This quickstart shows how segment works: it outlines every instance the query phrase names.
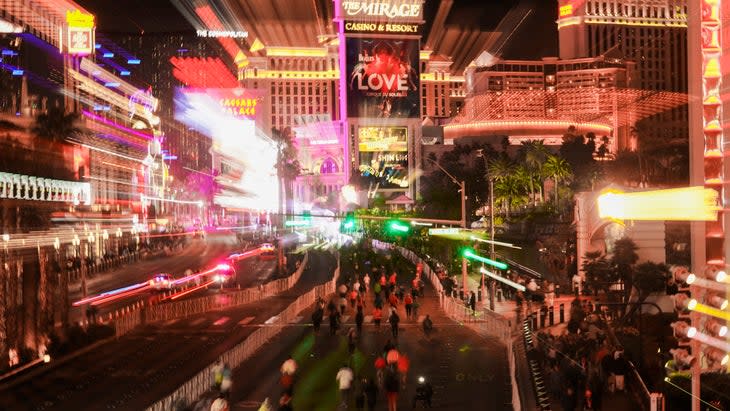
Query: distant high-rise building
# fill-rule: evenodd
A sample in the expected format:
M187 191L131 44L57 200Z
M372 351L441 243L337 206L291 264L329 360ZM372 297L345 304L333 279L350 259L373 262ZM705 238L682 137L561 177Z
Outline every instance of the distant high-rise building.
M616 47L625 58L635 61L639 87L645 89L683 92L687 92L687 0L560 0L558 9L559 53L561 59L568 59L599 56Z
M559 46L560 57L564 59L599 56L612 49L619 51L625 58L636 62L636 78L638 87L645 90L668 91L684 93L688 92L687 55L687 0L559 0L558 14ZM669 138L686 138L688 134L687 121L688 111L687 106L683 105L645 119L635 127L637 140L643 135L652 134L656 137Z

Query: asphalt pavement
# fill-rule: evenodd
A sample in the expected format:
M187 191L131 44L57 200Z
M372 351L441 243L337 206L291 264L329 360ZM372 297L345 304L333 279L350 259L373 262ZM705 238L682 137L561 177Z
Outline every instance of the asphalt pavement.
M120 338L102 345L58 366L50 364L46 370L32 377L0 386L0 410L24 411L59 410L140 410L170 393L216 359L223 353L242 341L270 318L277 314L303 293L330 279L337 261L329 254L314 252L310 254L308 266L298 283L289 291L257 302L230 309L219 310L170 321L146 325Z
M399 336L397 342L399 350L410 358L411 364L405 388L401 390L398 402L398 409L411 409L418 376L424 376L434 387L433 408L443 410L512 410L510 379L505 347L497 339L483 338L468 328L448 318L439 308L438 297L428 284L424 298L420 299L419 317L411 320L406 318L403 306L398 307L401 319ZM335 376L339 368L346 363L352 364L358 380L363 377L371 378L374 374L374 359L381 354L387 340L392 338L389 325L384 322L379 331L371 321L372 297L370 292L365 312L366 316L364 330L354 355L350 358L344 334L354 326L354 311L348 307L341 330L336 336L331 336L327 319L323 320L321 331L315 335L309 323L309 311L299 322L289 325L254 357L233 371L232 411L256 410L267 398L276 410L281 393L279 366L291 355L299 364L292 403L295 410L326 411L338 409L339 397ZM423 332L421 322L425 314L429 314L434 322L435 332L428 339ZM408 285L413 277L413 273L399 273L399 283ZM387 409L385 395L380 391L376 410ZM343 282L352 273L343 266ZM256 378L250 378L251 370L256 370ZM355 409L352 401L349 408Z

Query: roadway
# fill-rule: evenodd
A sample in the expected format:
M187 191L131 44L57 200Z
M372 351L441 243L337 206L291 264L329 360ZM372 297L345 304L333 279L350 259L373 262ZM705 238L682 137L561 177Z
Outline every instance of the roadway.
M173 391L219 357L224 352L239 343L269 319L280 312L300 295L331 278L336 262L333 256L319 252L311 252L308 266L298 283L291 290L255 303L165 322L146 325L118 339L112 340L67 361L53 362L38 371L0 386L0 410L26 411L57 410L107 410L111 409L140 410Z
M168 273L176 277L182 277L187 269L193 270L207 268L221 261L232 252L241 250L237 248L235 238L230 235L213 234L204 240L195 239L184 249L173 256L138 262L110 272L97 274L93 277L87 280L87 295L91 296L104 292L147 281L156 273ZM276 262L271 260L262 261L256 258L242 260L236 264L237 283L243 288L258 284L270 278L276 267ZM140 301L153 302L159 297L160 291L148 290L127 297L96 306L100 315L117 310ZM88 306L71 307L70 318L72 322L80 322L87 307ZM82 299L81 286L78 282L71 285L69 296L71 303ZM192 293L182 298L192 298L219 291L213 288Z
M512 410L510 376L505 347L498 339L481 337L469 328L450 319L439 308L438 296L428 284L424 298L420 298L419 318L407 320L403 306L399 306L400 332L397 341L399 350L410 358L411 364L406 387L399 395L398 409L411 409L418 376L424 376L434 386L433 408L443 410ZM344 318L345 322L337 336L331 336L327 319L324 320L319 334L315 335L308 323L309 311L299 323L291 324L269 344L278 348L260 353L233 370L233 391L231 395L231 411L257 410L266 398L276 410L281 392L279 367L290 354L299 364L294 393L293 409L312 411L328 411L337 409L339 398L335 376L339 368L345 363L351 363L358 379L374 375L374 359L381 354L387 340L391 338L390 327L385 321L379 330L371 323L372 292L365 310L365 326L354 356L350 358L344 334L354 326L354 311L348 307ZM429 314L434 322L434 333L428 339L422 331L421 322L425 314ZM411 269L398 275L399 283L409 286L415 270ZM379 392L377 409L386 409L385 395ZM249 370L258 370L256 379L245 378ZM342 276L346 282L349 269L343 264Z

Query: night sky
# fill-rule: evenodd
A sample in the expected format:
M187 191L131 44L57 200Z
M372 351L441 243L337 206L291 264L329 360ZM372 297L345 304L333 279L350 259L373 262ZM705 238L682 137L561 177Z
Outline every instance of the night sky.
M555 21L557 14L557 0L454 0L454 4L447 20L447 25L457 24L465 26L478 27L485 31L493 30L508 11L519 3L528 5L533 11L512 36L501 52L503 57L509 59L538 59L545 56L557 56L557 29ZM169 0L75 0L83 7L96 14L98 33L147 33L192 31L193 27L183 17ZM425 29L427 35L429 27L427 22L432 19L439 4L439 0L426 0L425 15L427 21Z

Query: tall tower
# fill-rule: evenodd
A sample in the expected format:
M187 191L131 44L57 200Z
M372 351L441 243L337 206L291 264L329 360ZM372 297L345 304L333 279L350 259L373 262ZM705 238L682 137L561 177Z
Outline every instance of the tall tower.
M560 59L567 59L598 56L614 49L622 54L626 59L635 61L639 87L643 89L682 92L687 92L687 0L559 0L558 15L559 45Z

